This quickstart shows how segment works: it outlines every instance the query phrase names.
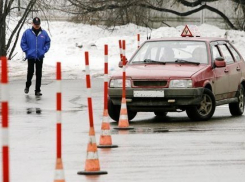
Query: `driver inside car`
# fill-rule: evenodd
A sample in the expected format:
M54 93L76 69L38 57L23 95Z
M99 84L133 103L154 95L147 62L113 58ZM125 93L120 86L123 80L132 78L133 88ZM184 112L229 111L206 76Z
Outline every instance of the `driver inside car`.
M173 49L168 47L165 47L163 51L163 53L160 59L160 61L165 62L174 62L175 61L175 57Z

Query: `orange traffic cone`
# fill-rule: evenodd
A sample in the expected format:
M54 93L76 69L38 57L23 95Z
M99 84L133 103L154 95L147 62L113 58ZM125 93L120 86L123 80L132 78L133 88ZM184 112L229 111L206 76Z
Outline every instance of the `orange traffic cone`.
M129 127L128 115L127 114L126 98L124 97L122 97L121 107L120 114L119 118L118 127L113 128L116 129L127 130L134 129L133 127Z
M85 175L92 175L107 174L107 172L105 171L100 171L100 166L97 149L95 134L95 132L93 127L90 127L89 134L89 140L87 148L87 153L85 167L85 171L80 171L76 174Z
M56 163L55 175L54 182L65 182L64 172L63 167L62 159L61 158L57 158Z
M101 128L100 145L96 146L99 148L116 148L119 146L117 145L112 145L112 141L110 127L109 121L108 110L106 109L104 109L103 115L103 119Z

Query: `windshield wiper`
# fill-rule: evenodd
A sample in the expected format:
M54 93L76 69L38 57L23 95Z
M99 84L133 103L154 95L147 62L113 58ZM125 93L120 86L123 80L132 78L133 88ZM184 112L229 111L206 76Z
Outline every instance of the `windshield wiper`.
M165 62L153 60L149 59L146 59L142 62L147 63L152 63L165 64Z
M199 65L200 63L199 62L195 62L189 61L182 59L178 59L174 61L177 63L184 63L191 64L195 64Z

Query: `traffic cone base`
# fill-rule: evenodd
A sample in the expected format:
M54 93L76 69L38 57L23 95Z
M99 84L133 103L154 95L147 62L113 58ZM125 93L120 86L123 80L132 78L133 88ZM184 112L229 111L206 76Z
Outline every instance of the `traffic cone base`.
M100 145L96 146L99 148L116 148L119 146L117 145L112 145L112 142L111 135L104 135L100 137Z
M108 174L108 172L106 171L100 171L100 166L98 157L97 152L93 153L93 155L91 151L88 155L87 153L87 158L93 158L91 159L87 159L86 162L85 167L85 171L80 171L76 173L79 175L97 175Z
M96 147L101 148L118 148L118 145L99 145Z
M111 145L112 144L112 140L111 135L102 135L100 138L100 145Z
M108 174L108 172L106 171L89 171L91 172L85 171L80 171L76 173L79 175L99 175Z
M114 129L119 130L133 130L135 128L133 127L114 127Z
M64 172L63 169L63 165L62 160L61 158L57 158L56 162L55 177L54 182L65 182Z
M86 171L99 171L100 170L100 166L98 158L96 156L95 158L97 158L97 159L87 159L86 162L85 167L86 165L85 170Z
M100 171L100 166L99 159L97 151L97 148L95 135L95 131L93 127L90 127L89 134L89 141L87 147L87 153L85 165L85 169L86 170L77 172L77 174L82 175L94 175L107 174L107 172L105 171Z

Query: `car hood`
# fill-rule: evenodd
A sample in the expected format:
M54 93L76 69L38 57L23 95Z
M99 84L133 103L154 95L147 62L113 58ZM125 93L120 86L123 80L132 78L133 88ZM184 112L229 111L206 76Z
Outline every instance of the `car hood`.
M133 79L140 79L144 78L149 79L167 79L177 77L182 77L186 78L190 77L197 72L202 69L207 67L207 65L203 65L185 64L168 64L164 65L148 64L144 64L140 65L127 65L126 70L126 75L127 77L131 77ZM122 72L118 72L111 76L113 77L120 77L122 76Z

